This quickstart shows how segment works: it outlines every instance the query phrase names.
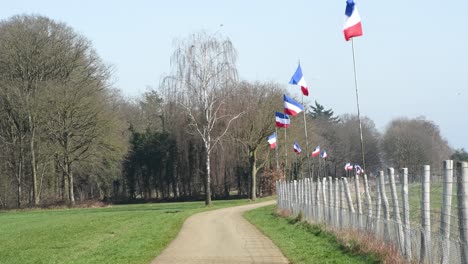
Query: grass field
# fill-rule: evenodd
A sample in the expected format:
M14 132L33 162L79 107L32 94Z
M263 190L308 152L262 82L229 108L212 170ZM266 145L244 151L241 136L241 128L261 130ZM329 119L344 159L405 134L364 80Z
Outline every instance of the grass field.
M201 211L250 203L246 200L232 200L230 201L215 201L212 207L206 208L202 202L126 205L117 205L105 208L86 209L50 210L41 210L17 212L0 212L0 263L126 263L147 263L161 252L177 234L184 221L188 216Z
M343 247L337 242L334 236L327 232L325 232L320 228L301 223L297 223L286 218L279 217L274 214L275 206L267 206L247 212L244 217L256 226L276 244L287 258L293 263L297 264L322 263L377 263L376 259L370 256L354 255L351 253L343 251Z

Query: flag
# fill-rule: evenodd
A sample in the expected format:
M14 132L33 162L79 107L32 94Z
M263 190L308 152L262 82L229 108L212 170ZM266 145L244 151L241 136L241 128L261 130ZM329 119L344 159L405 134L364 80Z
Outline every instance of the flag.
M364 171L359 165L355 165L354 167L356 171L356 175L357 173L358 175L364 173Z
M320 146L316 146L311 155L313 157L315 157L319 155L320 153Z
M352 164L348 162L347 164L346 162L345 169L347 171L353 170L353 165Z
M344 28L343 28L345 40L348 41L352 38L355 37L362 36L363 34L361 22L361 18L360 17L356 6L355 5L354 0L347 0L346 4Z
M294 151L298 154L302 153L301 152L301 149L298 143L296 141L294 144Z
M289 83L289 84L298 85L301 87L301 92L302 90L303 95L308 96L309 94L308 87L305 81L300 64L299 64L296 70Z
M272 149L276 148L276 141L277 141L276 137L276 133L274 133L267 138L268 142L270 145L270 149Z
M321 158L326 159L328 156L327 152L325 151L327 150L323 150L321 154Z
M304 107L300 104L291 98L285 95L284 96L284 113L290 115L295 116L299 113L304 110Z
M288 128L290 124L290 119L288 115L287 114L279 113L281 112L276 112L275 114L276 126L282 128Z

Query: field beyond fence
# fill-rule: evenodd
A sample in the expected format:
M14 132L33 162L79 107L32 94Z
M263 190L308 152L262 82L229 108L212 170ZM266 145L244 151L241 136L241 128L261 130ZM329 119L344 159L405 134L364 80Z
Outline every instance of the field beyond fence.
M394 168L388 168L386 172L382 171L375 177L359 176L334 178L328 177L313 180L308 178L288 182L282 181L277 181L278 208L293 215L302 214L307 221L318 223L323 223L330 228L339 229L353 229L368 233L390 245L397 247L401 255L410 261L416 261L422 263L468 263L468 162L458 162L455 169L453 161L444 161L442 171L431 172L429 164L422 166L420 175L409 175L413 178L420 179L419 182L408 183L408 170L404 168L395 173Z

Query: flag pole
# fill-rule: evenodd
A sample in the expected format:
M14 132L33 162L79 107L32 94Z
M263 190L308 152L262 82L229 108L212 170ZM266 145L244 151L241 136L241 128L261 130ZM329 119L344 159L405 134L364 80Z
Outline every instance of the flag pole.
M276 165L277 171L279 171L279 167L278 152L279 144L276 144L275 151L276 161ZM277 127L275 127L275 135L277 138L276 140L278 141L278 139Z
M286 179L287 173L287 163L288 165L287 159L288 161L287 154L287 134L286 129L288 128L284 127L285 143L285 159L284 174Z
M352 50L353 59L354 77L355 88L356 98L357 110L359 125L360 140L361 150L362 159L363 167L364 171L366 171L366 167L364 149L363 136L362 131L362 127L360 115L359 95L358 94L358 86L356 68L355 50L354 47L354 38L351 38Z
M310 160L309 145L307 129L306 116L306 112L307 110L305 106L304 105L304 95L302 95L302 104L304 108L303 118L304 120L304 128L306 144L306 148L307 162L307 169L308 175L310 178Z

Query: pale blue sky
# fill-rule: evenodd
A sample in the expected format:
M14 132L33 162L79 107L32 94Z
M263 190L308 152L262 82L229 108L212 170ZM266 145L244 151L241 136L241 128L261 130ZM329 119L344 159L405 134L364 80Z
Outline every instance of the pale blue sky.
M219 0L123 1L29 1L15 0L2 3L0 17L4 19L16 14L40 14L64 22L91 40L104 61L114 66L115 85L127 96L136 96L145 91L147 86L157 86L161 77L169 71L169 58L172 52L174 38L182 38L198 30L218 31L232 40L239 54L238 68L241 79L279 82L287 85L299 59L303 68L304 75L311 89L311 102L316 99L327 107L332 107L337 114L356 113L351 51L350 43L344 41L342 31L345 4L345 0L309 0L269 1L239 0L223 1ZM377 1L364 0L356 2L363 22L364 36L355 40L362 114L373 119L382 131L391 119L402 116L414 117L423 115L437 123L453 148L468 147L468 14L468 2L460 0L438 1L407 0ZM299 95L300 89L289 86L292 95Z

